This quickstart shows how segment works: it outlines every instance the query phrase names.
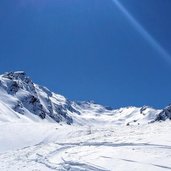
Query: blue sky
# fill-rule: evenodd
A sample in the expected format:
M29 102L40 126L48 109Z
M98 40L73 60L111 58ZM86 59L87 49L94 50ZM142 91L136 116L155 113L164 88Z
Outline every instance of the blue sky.
M52 90L61 94L72 100L93 100L97 102L109 106L116 107L135 105L135 106L150 105L158 108L163 107L171 103L171 98L170 94L171 82L170 76L171 72L171 64L162 55L144 36L122 11L116 5L112 0L15 0L11 1L1 0L0 3L0 73L13 70L23 70L36 82L47 87ZM128 12L148 33L170 55L171 53L171 9L171 0L145 0L141 1L133 0L119 0Z

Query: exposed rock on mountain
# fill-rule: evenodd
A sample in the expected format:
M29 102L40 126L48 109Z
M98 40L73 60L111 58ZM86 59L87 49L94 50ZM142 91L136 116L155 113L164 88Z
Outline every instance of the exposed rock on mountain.
M113 124L136 125L148 123L153 122L158 120L162 120L171 119L171 105L163 110L157 110L147 106L141 107L129 107L118 109L116 110L110 107L106 107L98 104L92 101L82 102L75 102L67 100L64 96L59 95L52 92L46 88L36 84L27 76L25 72L22 71L10 72L4 74L0 76L0 121L13 122L49 122L60 122L70 124L88 125L105 124Z

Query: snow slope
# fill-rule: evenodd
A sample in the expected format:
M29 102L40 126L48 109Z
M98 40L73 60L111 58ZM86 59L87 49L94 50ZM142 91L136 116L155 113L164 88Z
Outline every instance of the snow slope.
M171 140L170 136L171 128L171 122L166 122L137 126L91 126L93 127L85 126L69 126L65 125L61 126L58 124L50 123L52 124L44 123L12 123L0 124L0 170L3 171L15 171L19 170L24 171L50 171L54 170L61 171L110 171L164 171L171 170Z

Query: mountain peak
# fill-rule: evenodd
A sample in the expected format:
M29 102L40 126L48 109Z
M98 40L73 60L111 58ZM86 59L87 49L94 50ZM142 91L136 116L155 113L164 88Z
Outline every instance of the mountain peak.
M14 80L18 80L18 79L22 80L26 78L27 77L25 72L23 71L15 71L13 72L12 70L11 72L7 72L4 74L2 76L9 79Z

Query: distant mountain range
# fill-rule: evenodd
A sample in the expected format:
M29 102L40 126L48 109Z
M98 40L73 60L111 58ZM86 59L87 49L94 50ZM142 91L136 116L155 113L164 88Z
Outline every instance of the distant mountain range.
M158 110L147 106L139 107L127 107L118 109L114 109L110 107L106 107L95 103L91 101L85 102L77 102L71 101L60 95L52 92L46 88L36 84L27 76L25 72L21 71L15 72L8 72L0 76L0 122L56 122L61 124L88 125L104 124L131 125L136 125L150 123L162 120L171 119L171 106L166 107L165 109Z

